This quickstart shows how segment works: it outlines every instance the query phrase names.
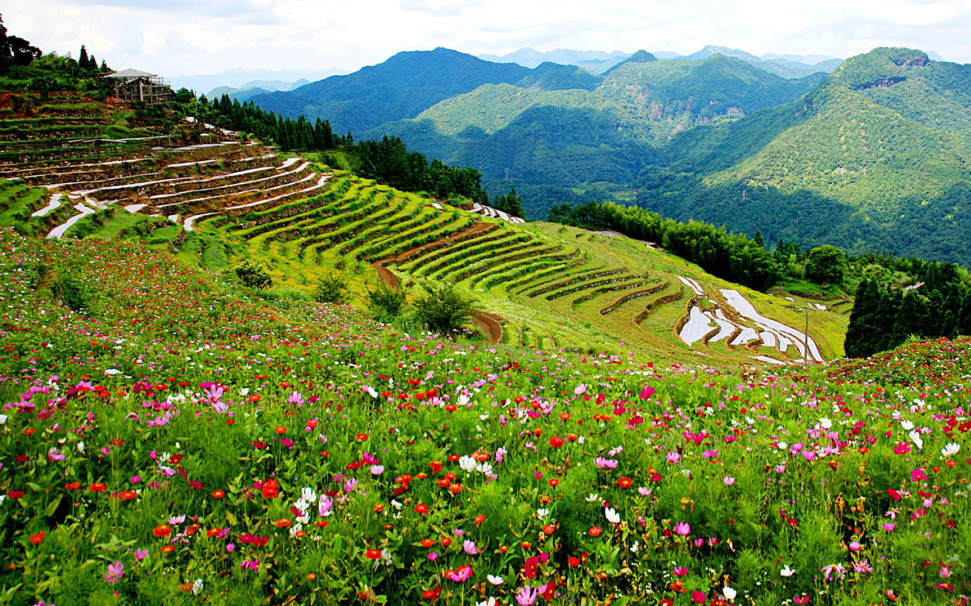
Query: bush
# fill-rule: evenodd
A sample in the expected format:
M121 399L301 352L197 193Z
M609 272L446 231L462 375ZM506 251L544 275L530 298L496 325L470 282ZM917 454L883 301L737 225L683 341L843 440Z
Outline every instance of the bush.
M382 282L376 289L369 291L368 296L375 317L379 318L388 317L393 318L399 316L406 303L406 293L402 290L392 290Z
M341 275L337 274L323 277L314 291L314 298L317 302L342 304L347 303L347 284L345 278Z
M89 310L93 301L93 294L90 288L74 279L72 276L62 276L54 283L53 290L55 296L63 304L67 306L74 311Z
M262 266L253 263L249 261L245 261L240 265L235 268L235 272L245 286L261 290L268 288L273 284L272 279Z
M472 308L472 301L453 289L452 285L435 288L430 288L428 294L415 302L416 317L423 324L436 331L447 332L462 328L471 320Z

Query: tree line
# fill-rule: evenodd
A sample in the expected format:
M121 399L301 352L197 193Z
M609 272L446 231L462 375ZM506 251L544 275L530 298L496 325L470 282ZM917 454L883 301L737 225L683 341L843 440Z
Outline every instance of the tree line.
M651 241L660 245L669 252L698 265L713 275L760 290L766 290L785 277L783 269L765 249L760 237L751 240L743 234L733 234L709 224L692 220L686 223L678 222L642 208L619 205L612 202L590 203L573 207L568 204L553 207L549 212L548 221L575 226L601 228L615 230L634 239Z
M925 338L952 337L971 334L971 288L966 270L952 263L926 262L911 259L906 262L916 270L916 283L904 289L870 278L863 281L857 292L844 345L847 357L864 357L896 348L911 337Z

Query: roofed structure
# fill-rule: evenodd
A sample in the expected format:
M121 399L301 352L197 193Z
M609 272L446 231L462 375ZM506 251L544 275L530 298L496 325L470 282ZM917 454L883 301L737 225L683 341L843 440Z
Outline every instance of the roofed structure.
M124 70L104 75L103 77L112 81L113 89L113 96L127 102L141 102L147 105L154 105L171 101L174 94L169 86L160 76L139 70L133 69Z

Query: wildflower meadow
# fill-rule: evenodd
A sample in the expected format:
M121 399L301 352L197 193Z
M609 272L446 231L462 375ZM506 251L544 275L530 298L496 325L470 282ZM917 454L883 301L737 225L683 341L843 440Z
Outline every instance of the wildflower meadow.
M35 240L6 229L0 235L0 394L1 604L458 604L524 606L544 604L966 604L971 553L969 518L969 341L925 342L864 363L774 367L710 367L695 363L660 367L628 351L547 350L490 344L467 334L434 334L376 322L352 307L293 299L261 299L212 273L200 273L135 241Z

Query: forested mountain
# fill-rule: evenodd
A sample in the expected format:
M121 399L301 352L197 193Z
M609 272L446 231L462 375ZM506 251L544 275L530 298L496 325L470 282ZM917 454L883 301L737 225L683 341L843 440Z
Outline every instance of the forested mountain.
M336 131L360 132L387 122L416 116L425 109L443 100L472 90L486 83L515 83L531 74L531 70L515 64L502 64L485 61L466 54L442 48L431 51L400 52L381 64L367 67L346 76L335 76L309 84L292 91L260 95L253 99L260 107L294 119L302 114L310 121L320 118L329 120Z
M476 167L482 174L484 187L494 195L515 187L530 218L543 218L554 205L611 199L639 205L682 220L697 218L750 234L761 229L768 242L781 238L807 246L829 242L852 251L876 250L940 260L971 263L971 249L965 237L971 218L965 209L971 186L971 66L933 61L922 51L883 48L846 60L829 75L818 73L802 78L784 78L761 69L760 64L800 61L784 57L761 58L711 46L689 59L659 60L649 52L637 52L599 77L577 67L544 63L532 70L518 65L491 63L445 49L396 55L384 63L347 76L330 78L291 92L255 97L257 104L289 114L328 118L337 133L351 128L359 139L398 135L411 148L448 163Z
M930 61L925 53L907 49L880 48L847 61L804 99L731 123L702 128L676 137L666 149L665 163L669 168L644 177L637 185L639 203L673 216L700 218L751 233L760 228L769 240L781 237L807 244L824 241L854 250L874 249L933 259L969 262L971 254L965 235L971 224L967 207L971 185L971 66Z

